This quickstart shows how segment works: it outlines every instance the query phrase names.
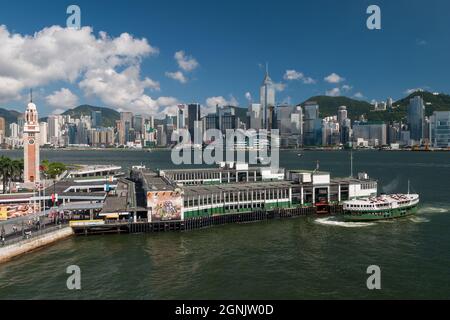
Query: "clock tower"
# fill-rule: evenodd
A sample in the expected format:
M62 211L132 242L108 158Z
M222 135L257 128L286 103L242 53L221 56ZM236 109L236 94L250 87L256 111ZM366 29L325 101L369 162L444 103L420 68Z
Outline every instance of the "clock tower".
M24 148L24 180L25 184L34 183L40 181L40 174L39 167L40 163L39 136L39 132L40 132L37 109L35 104L32 101L32 94L30 94L30 102L27 106L25 113L25 119L23 140Z

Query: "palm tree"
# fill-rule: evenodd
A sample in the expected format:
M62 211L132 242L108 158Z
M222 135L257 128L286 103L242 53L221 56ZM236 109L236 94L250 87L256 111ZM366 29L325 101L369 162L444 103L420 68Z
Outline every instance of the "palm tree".
M22 181L24 166L23 159L17 160L13 160L4 156L0 156L0 175L2 182L4 195L10 188L10 183L13 181Z
M22 180L24 168L24 163L23 159L19 159L21 160L12 160L11 167L10 178L10 182L24 181ZM11 186L9 189L11 190Z
M11 177L12 165L12 161L11 159L1 155L0 160L0 174L2 178L3 192L5 194L7 189L7 185Z

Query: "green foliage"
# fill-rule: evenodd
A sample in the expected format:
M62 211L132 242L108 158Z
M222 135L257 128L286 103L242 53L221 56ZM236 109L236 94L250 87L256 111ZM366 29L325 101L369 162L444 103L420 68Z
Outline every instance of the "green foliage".
M42 160L42 170L46 178L49 178L54 179L63 173L67 170L67 166L63 163L59 162L49 162L48 160L44 160L43 162Z
M319 106L320 118L336 115L340 106L347 106L348 117L353 120L357 120L361 114L367 115L370 111L372 107L371 104L365 101L357 100L342 96L341 97L319 96L312 97L301 104L303 106L307 102L317 102Z
M23 172L24 168L23 159L18 160L14 160L4 156L0 156L0 176L2 181L3 189L3 193L6 193L8 184L13 181L22 181Z

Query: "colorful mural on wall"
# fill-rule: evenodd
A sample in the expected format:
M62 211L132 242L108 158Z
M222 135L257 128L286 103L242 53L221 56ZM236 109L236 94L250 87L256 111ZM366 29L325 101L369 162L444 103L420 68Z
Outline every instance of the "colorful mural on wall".
M13 218L24 216L35 213L35 212L39 211L39 204L22 203L21 204L17 204L3 205L0 206L0 221L2 221Z
M180 193L175 191L160 191L156 192L147 192L147 205L150 210L151 208L151 217L152 221L160 221L181 220L182 214L183 199Z

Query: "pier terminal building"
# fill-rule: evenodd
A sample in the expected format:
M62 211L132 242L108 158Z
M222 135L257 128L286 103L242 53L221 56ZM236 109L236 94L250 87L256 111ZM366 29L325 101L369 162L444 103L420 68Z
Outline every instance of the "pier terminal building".
M131 170L131 179L142 188L145 199L144 204L149 222L177 220L183 220L192 218L264 210L315 206L324 210L331 205L336 205L343 201L377 194L377 182L371 179L364 173L358 175L358 178L331 178L329 173L318 171L295 170L273 169L269 167L251 167L246 164L227 163L215 168L180 170L164 170L154 171L141 167Z

